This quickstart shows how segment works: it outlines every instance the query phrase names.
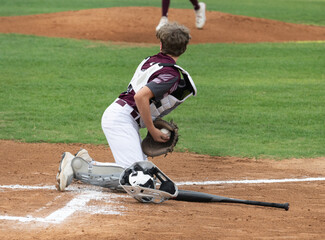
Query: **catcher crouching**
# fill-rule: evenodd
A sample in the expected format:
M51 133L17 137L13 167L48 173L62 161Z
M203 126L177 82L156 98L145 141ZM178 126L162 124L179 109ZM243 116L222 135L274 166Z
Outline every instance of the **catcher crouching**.
M61 160L57 177L57 190L62 191L75 179L80 180L85 183L115 189L121 189L121 185L119 179L124 170L129 168L138 162L148 161L147 158L165 154L172 151L178 140L178 129L175 123L164 121L162 118L173 110L191 96L195 96L197 92L196 87L189 73L185 70L176 64L177 59L185 52L190 39L189 31L185 26L174 23L168 23L161 28L155 33L160 42L160 52L155 55L145 58L138 66L125 92L121 93L117 99L110 105L106 109L101 120L102 128L114 157L115 163L107 163L95 161L91 158L86 150L82 149L74 155L68 152L64 153ZM147 137L142 141L139 130L146 127L148 131ZM167 129L170 134L170 136L160 129Z

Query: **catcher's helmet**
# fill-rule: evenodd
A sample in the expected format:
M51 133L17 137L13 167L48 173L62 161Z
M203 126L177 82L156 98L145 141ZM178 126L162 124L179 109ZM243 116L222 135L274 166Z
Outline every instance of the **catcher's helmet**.
M150 188L154 188L155 185L154 180L152 176L148 174L146 174L142 171L133 171L129 176L129 182L131 186L138 186Z
M148 203L146 202L160 203L174 197L178 196L178 190L176 185L157 167L151 162L147 161L141 161L135 163L131 166L123 171L120 176L120 184L123 189L134 198L141 202Z

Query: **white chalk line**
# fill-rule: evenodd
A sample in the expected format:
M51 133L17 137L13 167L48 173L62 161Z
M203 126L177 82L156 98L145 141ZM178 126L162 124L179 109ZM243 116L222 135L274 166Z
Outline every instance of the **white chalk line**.
M317 178L309 178L289 179L270 179L250 180L240 180L220 181L212 181L192 182L177 182L176 184L180 186L187 185L214 185L233 184L254 184L273 183L277 183L296 182L300 182L319 181L325 181L325 177L319 177Z
M111 193L106 193L99 191L90 190L86 188L84 188L85 191L78 195L70 201L63 207L55 211L46 217L45 218L35 217L29 215L25 217L17 216L0 215L0 220L9 220L23 222L36 222L57 224L62 222L66 219L73 214L78 211L86 212L92 214L102 214L119 215L123 214L119 211L124 209L124 207L118 203L118 201L112 199L116 198L121 197L120 195ZM15 189L31 189L29 190L41 189L52 190L55 186L43 186L42 188L33 186L11 185L5 186L0 186L0 188ZM100 208L92 206L86 206L92 200L103 201L110 204L107 205L107 207L102 207ZM81 191L79 188L73 187L73 190ZM114 204L119 207L113 207L111 203L115 203Z
M0 184L0 189L12 189L15 190L13 189L25 190L23 189L30 190L38 190L42 189L47 190L54 190L57 188L53 185L54 186L35 186L21 185L15 184L17 185L3 185L1 186Z
M240 180L218 181L194 181L176 182L174 183L178 186L193 185L212 185L235 184L253 184L274 183L297 182L321 181L325 181L325 177L316 177L312 178L302 178L280 179L269 179L247 180ZM0 189L25 190L38 190L42 189L47 190L54 190L56 189L54 185L37 186L21 185L15 184L17 185L0 185ZM102 188L94 186L86 185L74 186L72 185L67 188L68 191L73 191L82 192L85 190L101 191Z
M0 185L0 189L22 190L56 190L56 189L55 185L46 185L40 186L22 185L17 184L13 185ZM85 190L89 190L102 192L102 188L100 187L89 185L70 185L66 190L74 192L82 192Z
M44 218L37 218L30 216L25 217L9 216L0 216L0 219L5 220L16 220L22 222L29 222L34 221L38 222L51 223L59 223L61 222L71 215L76 211L83 208L92 198L92 194L86 193L88 194L82 194L76 197L69 202L62 208L54 212L48 216Z
M101 188L92 186L85 185L83 186L70 186L66 189L70 192L77 192L81 193L69 202L62 208L55 211L46 217L42 218L29 216L24 217L14 216L0 215L0 220L10 220L24 222L33 222L52 223L57 224L62 222L77 211L86 211L93 214L121 214L121 212L112 208L106 209L91 208L87 211L88 206L87 205L89 201L94 200L104 200L111 203L115 201L110 200L114 198L114 194L110 193L105 193L101 191ZM285 179L271 179L249 180L242 180L220 181L184 182L175 182L177 186L192 185L211 185L234 184L252 184L275 183L301 182L320 181L325 181L325 177L319 177L317 178L307 178ZM41 189L48 190L52 190L56 189L55 186L39 186L17 185L0 185L0 189L23 190L37 190Z

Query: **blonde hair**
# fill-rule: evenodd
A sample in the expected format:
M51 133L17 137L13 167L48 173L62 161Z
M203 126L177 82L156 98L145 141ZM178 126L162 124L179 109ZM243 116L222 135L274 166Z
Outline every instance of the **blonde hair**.
M168 54L177 57L184 53L186 51L188 42L191 38L189 29L183 25L177 24L179 23L173 22L175 23L168 23L163 26L156 32L156 36L160 41L162 45L161 53Z

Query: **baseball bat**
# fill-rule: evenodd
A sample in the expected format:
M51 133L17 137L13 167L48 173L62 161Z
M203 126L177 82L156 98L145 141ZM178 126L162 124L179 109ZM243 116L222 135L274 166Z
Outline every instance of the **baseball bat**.
M289 209L289 203L279 203L265 202L248 200L244 200L225 197L200 192L183 190L179 190L177 195L173 200L181 201L196 202L217 202L236 203L262 206L269 207L282 208L288 211Z

